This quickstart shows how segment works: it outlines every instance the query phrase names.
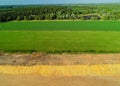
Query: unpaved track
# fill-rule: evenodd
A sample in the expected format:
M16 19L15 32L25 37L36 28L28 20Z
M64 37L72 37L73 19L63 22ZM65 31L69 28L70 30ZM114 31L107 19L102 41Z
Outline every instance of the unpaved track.
M0 54L0 65L12 65L16 66L17 65L50 65L83 65L108 64L120 64L120 54L71 54L43 54L39 53L25 54L17 53L11 54L7 53L4 53ZM70 76L72 77L63 76L59 77L55 76L54 77L52 76L44 77L37 75L0 75L0 86L120 86L120 76L110 76L112 77L104 76Z
M91 64L89 65L102 64L120 64L120 54L46 54L38 53L26 54L16 53L12 54L6 53L4 53L0 55L0 65L82 65L80 64L84 65L83 64L87 65Z
M109 77L98 77L94 76L78 77L77 76L71 77L43 77L35 75L0 75L0 86L120 86L119 79L115 79L115 78L113 79Z

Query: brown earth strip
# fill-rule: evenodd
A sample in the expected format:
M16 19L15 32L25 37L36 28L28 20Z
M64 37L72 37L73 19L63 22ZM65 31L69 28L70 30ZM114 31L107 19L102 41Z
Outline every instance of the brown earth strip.
M115 79L113 79L109 77L100 77L94 76L78 77L77 76L71 77L43 77L36 75L0 75L0 86L120 86L120 81L119 83L120 77L119 80L114 78Z
M0 65L79 65L83 64L88 65L103 64L120 64L120 54L51 54L35 53L35 52L31 54L30 54L12 53L14 54L6 53L2 53L0 56Z

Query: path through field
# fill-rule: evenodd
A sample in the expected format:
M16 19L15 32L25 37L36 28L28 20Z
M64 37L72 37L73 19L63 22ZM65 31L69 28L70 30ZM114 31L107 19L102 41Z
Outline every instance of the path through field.
M43 77L35 75L0 75L0 86L120 86L120 77L119 79L114 77L115 78L105 77L97 77L93 76L79 77L75 76L71 77Z
M25 54L16 53L16 54L3 53L0 57L0 81L0 86L120 86L120 54L74 54L76 55L72 54L43 54L39 53ZM40 73L41 69L48 70L49 67L49 71L45 71L49 74L52 70L52 74L51 74L48 76L43 76L39 74L34 74L34 73L34 71L32 71L33 74L24 74L27 73L29 73L32 68L38 70L34 70ZM51 75L53 74L54 70L58 72L58 74L61 74L61 76L56 76L58 75L52 76ZM65 72L70 74L72 75L65 76L62 70L62 68L65 68ZM92 73L88 73L87 70L84 69L84 67L86 68L90 68L92 69L87 69ZM83 70L86 75L84 75L82 76L81 74ZM21 71L20 75L19 73L18 75L16 71L18 70L18 73ZM82 66L84 70L79 69L81 68ZM79 74L78 76L73 74L77 74L75 73ZM3 66L5 65L11 65L9 66ZM28 72L25 72L26 69ZM80 70L79 71L75 71L78 70ZM21 66L16 66L19 65ZM96 65L98 66L93 66ZM72 71L67 71L70 70ZM23 71L24 73L22 74ZM110 73L110 77L109 75Z
M23 65L23 66L27 65L31 66L29 65L91 65L106 64L120 64L120 56L119 52L118 54L52 54L36 53L29 54L13 53L14 54L7 53L4 53L0 54L0 65Z

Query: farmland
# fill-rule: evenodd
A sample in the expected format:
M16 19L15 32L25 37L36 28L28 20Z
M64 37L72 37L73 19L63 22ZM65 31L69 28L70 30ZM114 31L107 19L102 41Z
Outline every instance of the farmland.
M35 85L48 86L48 85L53 86L85 86L119 86L120 84L120 36L120 12L119 10L120 4L116 5L109 5L81 5L71 6L67 5L63 6L28 6L14 6L0 7L0 86L17 86L15 85L23 86L27 86L27 85L31 86ZM70 81L67 84L66 81Z
M4 23L0 23L0 30L10 30L8 31L15 30L38 30L42 31L40 30L47 31L56 31L60 30L67 31L65 30L70 31L120 31L120 21L88 21L90 20L86 21L82 21L78 20L77 21L65 20L61 21L63 20L57 20L59 21L55 20L57 21L16 21Z
M120 37L119 39L120 34L120 30L119 21L27 21L22 21L20 22L16 22L0 23L0 50L3 51L35 51L49 53L58 53L71 52L69 53L76 52L85 52L104 53L109 53L120 52Z

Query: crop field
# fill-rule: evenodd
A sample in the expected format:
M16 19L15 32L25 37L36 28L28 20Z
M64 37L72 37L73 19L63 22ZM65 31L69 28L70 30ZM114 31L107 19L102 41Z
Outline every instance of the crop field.
M120 40L119 35L120 37L120 32L115 32L109 31L111 32L97 31L62 31L52 31L54 32L46 31L0 31L0 50L11 51L23 51L21 50L29 51L54 52L89 52L119 52L120 50Z
M65 30L70 31L120 31L120 21L94 21L96 20L92 21L78 21L74 20L76 21L72 20L74 21L69 20L65 20L61 21L63 20L59 21L60 20L56 21L58 20L54 21L49 21L45 20L47 21L16 21L4 23L0 23L0 30L39 30L48 31L52 31L56 30L54 31L58 30L56 31L60 30L67 31Z
M74 52L97 52L101 53L108 52L114 53L115 52L120 52L120 37L119 39L120 34L119 29L120 31L120 25L119 27L120 22L118 21L38 21L30 21L26 22L20 21L22 22L16 22L0 23L0 27L1 31L0 32L0 50L3 51L36 51L45 52L49 53L49 52L53 53Z

